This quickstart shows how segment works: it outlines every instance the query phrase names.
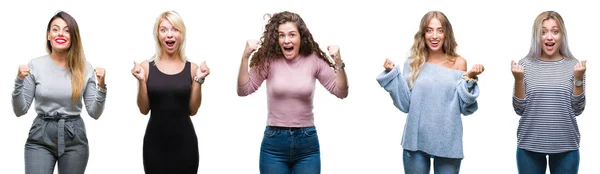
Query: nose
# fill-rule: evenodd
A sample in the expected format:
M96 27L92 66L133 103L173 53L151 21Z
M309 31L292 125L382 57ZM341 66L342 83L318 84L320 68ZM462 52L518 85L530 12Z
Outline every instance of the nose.
M438 32L433 32L433 38L436 39L438 38Z
M545 32L544 38L549 41L553 40L553 39L552 35L548 32L546 34Z
M291 41L291 39L287 36L285 36L284 39L284 43L290 43Z

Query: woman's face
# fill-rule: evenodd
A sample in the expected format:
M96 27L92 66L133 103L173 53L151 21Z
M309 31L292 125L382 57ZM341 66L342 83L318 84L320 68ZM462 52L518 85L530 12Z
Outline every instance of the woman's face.
M291 60L298 56L299 54L300 45L301 41L300 37L301 37L297 27L295 23L291 22L287 22L278 26L278 42L281 49L285 58L289 60Z
M548 19L544 21L543 21L542 25L541 42L541 46L543 51L542 56L552 57L560 53L558 52L562 38L560 28L557 23L554 19Z
M428 51L435 52L442 51L442 49L444 41L444 32L445 32L439 19L435 18L431 19L428 25L425 33L425 37L426 43L430 50Z
M181 43L181 34L179 30L172 25L170 21L163 19L159 25L158 30L158 38L165 53L171 55L177 52Z
M68 25L64 20L60 18L56 18L51 22L50 31L48 31L47 35L47 39L51 44L53 52L62 52L67 51L70 47L71 44L70 39L70 32L68 26Z

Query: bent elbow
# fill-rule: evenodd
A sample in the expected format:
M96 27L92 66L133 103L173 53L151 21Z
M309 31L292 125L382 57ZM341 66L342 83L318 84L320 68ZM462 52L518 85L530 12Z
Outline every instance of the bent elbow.
M149 110L147 109L140 109L140 113L143 115L147 115L149 112Z
M239 97L243 97L248 96L249 93L244 91L239 90L238 89L237 94Z
M195 116L196 115L198 110L190 110L190 116Z

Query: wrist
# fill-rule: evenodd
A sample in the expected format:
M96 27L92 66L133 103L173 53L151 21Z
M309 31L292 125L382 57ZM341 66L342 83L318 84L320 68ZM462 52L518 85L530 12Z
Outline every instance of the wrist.
M342 62L341 64L337 64L336 62L335 67L335 69L338 70L344 70L345 68L345 63Z
M205 77L202 77L202 78L198 76L195 76L193 80L198 83L201 84L203 84L205 81Z
M478 78L477 76L473 77L470 77L470 73L466 73L464 74L463 75L463 79L467 81L469 83L473 83L473 84L478 82Z

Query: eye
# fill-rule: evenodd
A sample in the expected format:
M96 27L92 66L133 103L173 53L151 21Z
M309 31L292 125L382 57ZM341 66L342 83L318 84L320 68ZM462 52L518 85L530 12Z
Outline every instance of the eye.
M429 29L425 32L430 33L434 32L432 31L434 30Z
M161 28L160 31L164 33L165 31L166 33L166 29L165 28Z
M280 39L281 38L285 37L285 35L283 34L279 34Z
M444 30L440 29L439 31L438 29L438 33L444 33Z
M555 35L559 33L558 31L553 31L553 35L554 33Z
M546 31L542 31L542 35L545 35L546 33Z
M56 32L59 30L56 28L52 28L52 30L50 31Z
M173 31L178 32L179 30L177 28L173 28Z

